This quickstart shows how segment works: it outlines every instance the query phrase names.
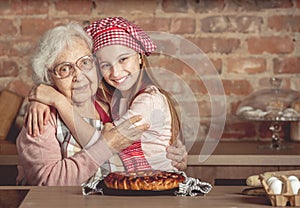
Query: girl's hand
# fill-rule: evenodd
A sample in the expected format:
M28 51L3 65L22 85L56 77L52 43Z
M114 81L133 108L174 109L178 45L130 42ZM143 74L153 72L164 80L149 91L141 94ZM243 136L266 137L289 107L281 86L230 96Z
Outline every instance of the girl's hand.
M171 159L172 161L172 165L179 170L183 170L187 168L187 152L185 146L180 140L177 140L175 146L171 146L173 145L167 147L167 158Z
M47 105L35 101L31 101L28 105L26 114L25 115L24 123L28 130L28 134L35 137L36 136L40 133L40 134L43 133L44 129L44 125L49 121L50 117L50 107Z
M53 87L48 85L40 84L32 89L28 97L29 101L37 101L45 104L51 106L56 107L57 102L66 97L58 91Z
M135 126L132 125L141 120L142 120L142 116L133 116L119 125L115 127L112 123L106 123L101 133L102 137L107 143L111 149L113 153L118 153L122 151L125 148L131 145L132 143L141 138L142 133L149 128L149 124L143 124Z
M28 127L28 133L32 136L36 136L40 133L43 133L44 129L44 125L49 121L50 117L50 109L49 105L55 105L55 100L59 100L60 93L52 87L47 85L41 84L32 89L29 94L28 99L30 102L27 108L27 112L26 113L24 123L26 124L24 125Z

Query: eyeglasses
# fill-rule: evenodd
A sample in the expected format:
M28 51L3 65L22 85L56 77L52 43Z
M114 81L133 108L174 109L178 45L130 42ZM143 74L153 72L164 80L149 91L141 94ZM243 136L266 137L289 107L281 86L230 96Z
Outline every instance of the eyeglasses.
M75 66L81 70L82 71L90 71L94 66L94 60L95 60L93 55L87 55L78 59L75 63L75 64L67 62L64 62L57 65L51 70L50 68L49 71L49 72L53 73L57 78L63 79L68 77L74 73L75 71Z

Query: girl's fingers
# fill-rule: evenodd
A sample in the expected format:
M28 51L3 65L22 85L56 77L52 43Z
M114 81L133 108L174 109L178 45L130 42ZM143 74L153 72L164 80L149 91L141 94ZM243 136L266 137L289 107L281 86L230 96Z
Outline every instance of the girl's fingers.
M173 161L180 162L184 159L183 155L173 154L167 153L167 158L172 160Z
M33 136L37 136L39 132L38 130L39 130L38 126L37 122L38 123L37 113L35 111L32 116L32 124L33 132Z
M142 120L142 116L138 115L134 115L136 116L131 116L133 117L129 118L129 123L127 124L129 124L128 128L137 122Z
M37 117L38 122L37 127L38 127L38 131L41 133L43 133L44 129L44 114L42 113L38 113L38 117L37 115L38 119Z
M44 121L44 125L46 125L50 119L50 108L44 112L44 118L45 116Z
M32 127L32 113L28 113L26 117L26 123L28 130L28 134L31 135L33 134Z

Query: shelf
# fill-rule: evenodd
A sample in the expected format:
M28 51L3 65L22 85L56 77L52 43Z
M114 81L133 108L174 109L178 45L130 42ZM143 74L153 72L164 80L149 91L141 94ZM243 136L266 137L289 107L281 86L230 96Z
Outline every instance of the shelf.
M209 165L232 166L300 166L300 143L286 142L281 144L290 148L277 150L258 148L261 146L271 144L268 142L220 142L211 156L204 162L200 162L199 157L200 151L203 144L202 142L198 142L194 144L189 152L188 159L188 165L211 166Z

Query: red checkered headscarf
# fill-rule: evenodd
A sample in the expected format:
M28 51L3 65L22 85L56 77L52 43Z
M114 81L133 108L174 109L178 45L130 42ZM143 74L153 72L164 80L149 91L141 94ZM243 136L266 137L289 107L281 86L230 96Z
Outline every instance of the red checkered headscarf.
M94 47L93 51L94 53L99 49L106 46L115 45L122 45L130 48L136 51L145 55L148 55L156 49L156 46L147 34L136 25L130 22L126 19L121 17L108 17L94 22L85 28L86 32L92 37L94 43Z

